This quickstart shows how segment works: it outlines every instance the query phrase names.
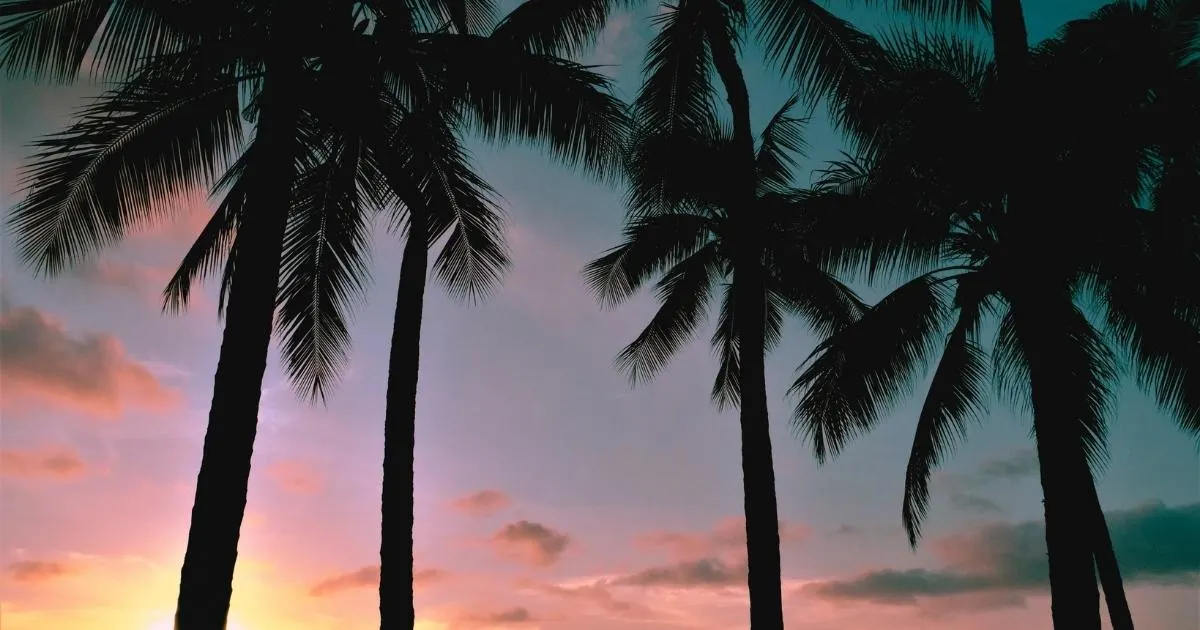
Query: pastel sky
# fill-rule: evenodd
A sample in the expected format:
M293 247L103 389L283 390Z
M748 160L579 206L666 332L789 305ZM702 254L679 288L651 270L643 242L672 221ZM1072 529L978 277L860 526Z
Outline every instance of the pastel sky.
M418 412L417 495L418 622L420 630L714 630L747 625L737 416L715 411L707 396L715 366L703 334L651 385L634 390L611 366L616 352L638 332L654 306L648 295L616 311L601 311L581 286L580 270L587 260L616 243L622 216L621 191L594 184L526 149L477 147L478 166L506 199L515 264L501 292L483 305L468 308L434 289L427 303ZM34 278L14 260L7 232L0 243L0 414L0 623L4 630L149 630L169 628L221 331L212 290L185 317L160 316L156 296L205 217L200 198L182 206L178 222L148 230L53 283ZM901 479L918 403L903 404L881 428L821 468L788 430L787 385L815 340L796 325L768 364L781 518L787 624L797 630L1050 628L1039 492L1027 421L999 406L935 480L933 509L922 546L911 552L900 527ZM295 398L274 356L267 375L230 627L239 630L353 630L375 628L379 503L386 352L399 265L398 239L380 230L374 253L372 287L354 322L356 345L347 378L323 408ZM1112 430L1112 457L1099 486L1141 630L1182 630L1200 627L1200 468L1196 444L1129 387ZM0 208L14 204L16 173L30 139L60 127L93 86L53 87L0 83ZM632 97L654 7L615 15L590 60L610 66L624 97ZM755 118L760 125L787 98L790 90L749 50L746 55ZM1026 2L1032 38L1097 6L1095 0ZM838 139L817 116L811 128L813 166L838 154ZM887 17L857 12L863 24L885 24Z

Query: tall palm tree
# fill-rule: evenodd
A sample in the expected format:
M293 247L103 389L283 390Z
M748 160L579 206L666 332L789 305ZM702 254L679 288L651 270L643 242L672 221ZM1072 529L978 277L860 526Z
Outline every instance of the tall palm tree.
M404 225L405 235L390 353L386 401L379 598L381 629L412 628L416 620L413 602L413 502L416 412L421 323L431 248L441 241L440 252L432 264L435 275L453 296L471 301L482 297L498 283L509 260L503 237L503 215L488 184L474 171L459 137L475 118L486 132L520 136L541 144L552 156L602 177L618 172L626 127L625 106L611 94L608 80L588 68L538 51L513 38L497 36L495 31L483 38L460 24L453 35L423 36L425 46L453 63L427 69L427 84L410 109L396 124L383 124L373 136L386 139L379 152L384 156L382 172L397 202L395 220ZM380 32L394 38L398 34L381 19ZM363 106L347 110L356 119L362 115ZM491 105L499 97L502 107Z
M1190 433L1199 433L1194 402L1183 389L1195 364L1196 299L1163 288L1161 276L1170 266L1197 269L1195 211L1179 211L1182 192L1196 193L1196 148L1197 66L1167 34L1178 30L1179 2L1173 10L1118 1L1031 51L1017 95L1006 92L998 47L995 64L963 42L900 42L891 59L906 76L908 101L887 90L843 107L857 109L851 117L878 120L866 166L846 161L831 173L830 185L854 184L866 197L894 208L921 208L927 213L882 221L891 242L924 247L846 249L842 261L883 265L902 252L943 261L893 292L856 323L820 345L793 388L801 395L794 420L814 442L818 458L837 453L853 435L872 428L885 407L904 393L921 366L942 352L919 419L906 479L904 521L914 545L928 506L928 476L984 409L984 386L989 378L980 321L993 314L1000 322L992 354L992 381L1033 415L1045 505L1055 627L1099 628L1095 569L1100 569L1115 627L1133 627L1089 467L1103 458L1106 419L1117 374L1116 351L1131 350L1144 382ZM1016 132L1006 121L1016 100L1028 103L1019 135L1022 170L1016 173L993 149ZM1099 296L1106 324L1097 326L1083 313L1089 296ZM1169 263L1151 238L1175 238ZM1157 194L1150 213L1141 210L1148 184ZM1096 131L1119 117L1125 126L1109 135ZM875 71L886 70L882 57L875 57Z
M305 73L305 43L313 40L335 2L309 6L302 21L291 2L195 2L147 3L110 0L106 2L9 2L3 8L6 68L44 73L49 78L71 78L91 49L98 51L97 61L115 61L121 82L81 113L67 131L44 139L28 170L27 197L13 209L10 219L20 255L40 272L55 273L119 239L128 228L161 216L172 195L210 183L223 172L243 139L239 90L253 74L254 91L248 116L254 120L254 138L228 179L240 209L237 242L228 276L225 327L181 580L176 625L184 629L213 629L225 626L265 367L280 274L280 255L298 166L305 153L298 132L302 109L295 98Z
M853 293L808 259L806 231L811 194L792 187L792 170L803 147L802 120L792 115L793 98L771 119L756 143L750 130L749 97L736 56L743 16L741 4L716 0L686 0L655 18L659 29L647 53L645 82L635 104L635 131L630 161L630 215L622 244L586 266L586 282L604 304L613 306L629 298L654 277L661 307L643 332L618 355L617 364L636 385L655 375L692 336L704 320L715 288L723 284L719 319L712 340L720 364L711 395L719 407L738 406L741 431L751 628L773 630L783 627L778 519L765 379L765 356L779 341L784 313L798 314L821 334L831 334L857 318L861 304ZM713 71L725 84L732 127L720 124L714 105Z
M220 628L227 617L267 349L278 309L284 356L296 389L319 398L336 378L348 345L344 311L362 286L368 212L391 201L383 182L399 181L400 150L379 143L412 108L408 96L423 92L432 76L454 89L455 102L486 137L544 140L563 157L587 159L588 134L561 136L575 119L569 118L594 85L579 81L579 69L548 63L514 47L438 32L446 22L463 34L481 14L477 3L328 2L299 9L289 2L146 3L115 0L105 3L14 2L3 5L7 68L68 80L83 62L87 38L98 41L99 61L112 60L121 82L81 114L66 132L44 139L29 168L28 197L12 211L11 221L22 256L42 272L55 273L116 240L129 228L162 217L172 195L198 187L212 187L225 196L167 288L167 307L185 306L193 280L223 266L220 303L227 319L181 582L177 624L181 628ZM342 85L384 100L375 117L337 107L330 81L363 76L346 65L347 42L374 28L378 45L370 50L387 73L365 77L376 82ZM242 146L242 116L255 126L254 141Z

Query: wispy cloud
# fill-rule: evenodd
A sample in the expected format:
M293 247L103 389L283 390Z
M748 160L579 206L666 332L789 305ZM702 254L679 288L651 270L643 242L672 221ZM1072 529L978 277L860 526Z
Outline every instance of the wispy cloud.
M175 408L182 400L179 392L162 384L150 370L128 356L122 343L113 336L99 333L71 334L62 322L34 308L25 306L0 312L0 361L4 366L0 378L4 391L4 405L10 407L34 400L81 411L95 418L110 419L119 417L128 409L159 411Z

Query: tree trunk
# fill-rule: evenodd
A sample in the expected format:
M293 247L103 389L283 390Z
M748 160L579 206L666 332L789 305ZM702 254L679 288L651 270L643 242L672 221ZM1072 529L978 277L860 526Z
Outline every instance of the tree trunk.
M258 178L250 196L249 211L237 235L233 254L235 263L200 470L198 475L186 552L182 569L175 621L176 630L223 630L227 621L241 525L245 509L262 385L273 327L283 242L294 174L294 134L297 112L287 91L290 69L278 61L266 70L255 147L272 157L254 166L255 172L245 175Z
M779 524L765 379L764 327L765 317L765 289L759 265L737 267L734 278L735 316L738 323L739 355L741 374L741 393L740 416L745 522L746 529L751 630L783 630L783 618Z
M748 90L732 42L728 40L719 16L708 16L705 22L715 67L725 88L733 120L734 143L741 162L733 184L739 188L744 203L736 220L734 285L735 315L738 331L741 390L740 419L745 519L751 630L783 630L783 620L779 523L765 379L765 341L766 287L762 263L761 236L755 216L744 213L754 205L756 190L754 141L751 127Z
M422 314L428 262L425 213L410 209L410 224L402 259L390 354L384 432L384 450L382 504L382 531L380 553L379 605L381 630L412 630L415 623L413 579L414 570L413 543L415 471L415 421Z
M1055 630L1101 630L1099 594L1094 561L1095 522L1094 504L1086 499L1086 488L1093 484L1085 456L1080 425L1065 408L1055 381L1064 369L1055 358L1071 354L1073 350L1063 346L1065 335L1056 333L1055 310L1060 308L1050 299L1029 300L1026 304L1013 304L1020 342L1026 348L1040 476L1044 499L1045 534L1048 556L1052 619Z
M1095 542L1094 553L1096 566L1113 630L1134 630L1134 623L1123 586L1123 581L1102 507L1093 481L1088 487L1086 499L1090 502L1095 516Z

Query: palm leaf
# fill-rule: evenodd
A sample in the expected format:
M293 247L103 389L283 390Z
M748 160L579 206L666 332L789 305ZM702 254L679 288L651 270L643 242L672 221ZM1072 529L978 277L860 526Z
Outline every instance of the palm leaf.
M740 404L741 387L740 340L738 323L735 318L736 312L734 282L725 284L716 328L710 341L718 361L718 370L711 392L711 396L720 411ZM764 353L769 353L777 346L782 337L783 314L789 310L788 300L774 291L768 291L766 304L764 328Z
M707 217L686 213L672 213L634 218L625 227L623 244L606 252L603 256L587 264L583 273L588 288L606 307L612 307L630 298L653 276L681 264L711 242L713 221Z
M487 140L500 142L521 140L543 148L566 164L584 168L588 173L604 177L619 176L628 126L625 107L612 93L608 78L582 65L546 55L537 54L501 40L470 36L455 35L430 37L425 45L432 59L441 65L429 73L438 77L448 93L463 100L475 129Z
M789 188L796 168L803 157L807 143L803 131L809 119L792 116L791 111L799 102L798 96L792 96L773 116L761 134L756 160L756 168L760 194L772 192L781 193Z
M640 127L669 136L692 133L702 134L715 127L715 91L712 82L712 57L703 29L702 2L687 2L677 6L663 5L663 12L651 19L658 31L649 44L643 64L644 81L634 104L634 112Z
M616 360L616 367L627 375L634 386L650 379L665 366L676 352L689 341L704 318L714 281L723 271L715 243L710 243L671 268L657 284L656 292L661 306L643 332L620 353Z
M813 0L754 0L752 6L759 17L760 31L770 59L798 83L803 93L813 102L825 97L852 93L870 79L869 74L874 63L875 45L872 39Z
M576 58L592 45L603 30L615 6L632 4L631 0L525 0L510 12L491 34L493 38L509 41L532 52L569 58Z
M234 243L236 231L244 212L250 187L250 179L245 175L252 162L254 147L250 146L226 172L214 187L213 197L222 196L216 210L185 255L163 292L163 311L177 313L187 310L193 283L210 275L222 266L223 261L232 261L230 253ZM226 264L219 307L223 307L228 281L232 276L231 262Z
M1171 414L1184 430L1200 440L1200 334L1195 309L1190 319L1181 308L1196 305L1179 305L1164 294L1154 294L1128 286L1116 286L1109 289L1104 297L1107 323L1117 340L1131 352L1134 370L1140 386L1155 398L1160 407Z
M902 285L869 310L859 320L836 333L817 346L788 393L799 398L792 419L792 427L803 437L812 440L815 455L819 462L838 454L850 439L873 428L880 416L893 402L907 393L913 379L923 368L938 345L934 341L943 328L947 299L945 281L928 273Z
M315 167L299 174L282 250L278 304L278 331L282 338L281 351L290 381L300 395L322 401L347 361L349 348L348 309L363 293L370 274L368 264L370 215L360 202L358 171L362 147L356 139L343 139L334 146Z
M22 185L29 195L13 208L10 219L19 255L39 272L56 273L102 247L116 241L131 227L147 224L171 211L167 201L198 188L207 189L223 169L242 138L237 83L224 75L188 77L175 80L153 71L114 89L83 110L69 129L36 141L35 146L40 149L28 165Z
M411 193L402 197L411 212L414 208L427 213L430 243L445 237L442 247L434 263L434 272L453 298L475 301L483 298L498 285L510 261L504 238L504 215L496 201L497 194L472 168L469 155L458 139L455 127L457 117L451 108L445 107L407 113L399 123L388 149L396 154L387 163L394 170L389 181L406 181Z
M962 303L961 294L957 300L960 311L956 323L949 335L920 413L906 470L902 517L910 545L916 546L929 506L929 481L932 471L938 467L966 435L969 420L982 418L986 403L984 397L988 376L986 358L977 341L981 310L980 303Z

